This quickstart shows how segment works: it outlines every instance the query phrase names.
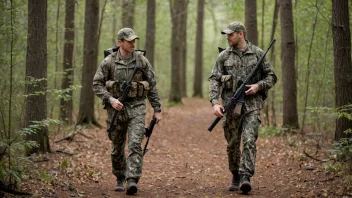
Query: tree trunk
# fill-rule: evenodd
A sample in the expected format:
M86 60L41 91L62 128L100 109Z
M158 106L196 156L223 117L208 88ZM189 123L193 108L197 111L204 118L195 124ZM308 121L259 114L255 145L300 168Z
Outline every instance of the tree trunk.
M272 89L268 92L271 93L271 97L269 99L271 102L271 123L273 126L277 126L276 118L275 99L275 89ZM277 0L275 0L275 5L274 12L272 29L271 34L270 40L273 40L274 38L275 33L278 19L279 5L280 5ZM274 69L275 69L276 64L275 53L275 45L273 45L272 48L271 53L270 60L272 64Z
M95 96L92 89L92 84L93 78L97 68L98 42L99 13L99 1L93 0L86 0L85 16L84 33L84 53L83 58L82 79L81 83L82 87L80 97L79 113L76 125L89 124L94 124L100 127L100 125L95 118L94 113L94 100Z
M292 4L292 0L280 0L280 9L281 31L281 39L282 63L284 63L282 67L283 91L283 126L291 128L298 128L299 126L298 122L297 105L297 87L296 82L295 59L295 49L294 34L293 23Z
M316 26L318 18L318 12L319 8L318 7L317 8L318 4L317 0L316 1L316 7L317 9L314 21L313 20L312 35L310 41L310 45L308 53L307 68L307 69L306 88L304 108L303 118L302 119L301 132L303 132L304 131L306 114L307 109L309 92L310 78L310 74L311 70L310 63L311 56L313 44L315 33Z
M180 65L181 63L180 69L181 75L180 73L181 79L180 78L181 91L182 97L187 97L187 51L187 8L188 0L184 0L182 4L181 25L182 23L181 27L180 32L181 30L181 39L179 43L180 43L181 47L181 52Z
M129 28L133 29L134 25L134 15L136 0L123 0L122 10L122 14L121 16L123 28L125 27L129 27Z
M258 45L258 40L257 21L257 11L256 0L245 0L245 17L246 35L246 39L248 39L252 44L257 45Z
M146 41L145 47L147 54L146 52L146 57L149 61L152 66L154 67L154 60L155 42L155 26L156 28L155 21L155 14L156 4L155 0L148 0L147 7L147 14Z
M64 38L65 42L64 46L64 50L63 67L64 75L62 79L61 88L62 90L70 88L71 85L73 85L73 62L74 40L74 35L75 33L74 28L75 28L74 24L75 2L74 0L66 0L66 5L65 28L65 33ZM65 99L66 98L61 98L60 103L60 119L64 121L70 125L73 123L72 114L73 109L72 94L72 90L68 91L69 98Z
M202 69L203 65L203 34L204 14L204 0L198 0L197 19L197 26L195 54L196 55L195 60L194 80L193 93L193 97L203 97L202 89L203 83L203 77L202 79L203 71Z
M340 108L348 104L352 105L352 75L351 52L351 39L349 19L348 1L332 0L332 27L333 33L334 55L335 88L335 92L336 96L335 100L336 104L336 108ZM352 133L346 134L343 132L348 129L352 129L352 120L343 117L336 120L335 140L339 140L343 138L347 137L352 138ZM351 110L344 113L352 114Z
M171 87L169 97L169 102L174 103L182 103L182 84L181 82L182 78L181 73L183 62L182 64L183 50L184 50L182 42L183 42L182 38L183 34L182 30L186 25L183 21L183 16L187 10L185 8L188 0L170 0L170 9L172 20L172 33L171 52L172 66L171 73L172 71L171 83Z
M47 103L46 99L47 81L47 0L28 0L28 31L27 44L26 67L26 84L25 95L27 95L25 102L26 113L25 116L25 127L32 125L34 121L41 121L47 119ZM50 148L47 127L43 126L37 130L35 134L27 135L26 138L29 141L34 141L38 143L40 147L31 148L27 150L27 154L39 152L45 153L50 152Z
M265 28L264 24L265 8L265 0L262 0L262 8L261 25L261 42L260 46L263 50L264 46L264 28ZM263 107L264 115L264 125L270 126L270 118L269 113L270 105L269 107L270 101L269 103L270 99L267 99L264 103L264 109Z

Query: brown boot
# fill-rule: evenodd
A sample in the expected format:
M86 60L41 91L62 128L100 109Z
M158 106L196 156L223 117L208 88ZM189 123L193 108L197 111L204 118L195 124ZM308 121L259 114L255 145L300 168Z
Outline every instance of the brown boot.
M241 176L240 185L240 190L241 190L243 194L249 194L247 193L251 191L250 177L246 176L247 175L243 175Z
M133 179L129 179L127 183L127 189L126 194L129 195L135 195L133 194L137 193L138 190L136 181Z
M228 190L231 191L237 191L239 190L240 176L237 170L236 172L232 172L232 182L229 187Z
M121 177L120 175L117 179L117 183L115 187L115 191L124 191L125 176L123 174Z

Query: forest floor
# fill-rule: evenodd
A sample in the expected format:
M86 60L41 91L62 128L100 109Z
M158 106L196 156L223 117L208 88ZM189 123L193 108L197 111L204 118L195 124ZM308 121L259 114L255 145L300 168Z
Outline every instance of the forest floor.
M257 142L257 155L256 172L252 180L252 190L247 196L227 190L231 180L231 175L228 169L226 149L226 143L220 122L211 133L207 131L207 127L215 119L209 102L202 99L192 98L183 99L184 106L163 107L163 120L155 127L148 146L149 151L144 158L143 174L138 185L138 193L133 197L352 197L351 177L325 171L326 163L318 160L329 160L327 150L330 146L322 143L327 141L320 138L319 144L304 137L297 138L295 142L289 140L287 136L259 138ZM51 137L51 147L53 152L45 155L35 156L42 162L35 162L32 172L22 183L20 190L35 193L39 197L129 197L123 192L117 192L113 190L117 182L111 171L111 161L110 157L111 143L107 136L105 127L101 129L87 129L83 130L75 136L72 142L64 141L54 142L63 138L63 133ZM99 117L101 123L105 125L105 113ZM147 113L147 125L150 121L151 114Z

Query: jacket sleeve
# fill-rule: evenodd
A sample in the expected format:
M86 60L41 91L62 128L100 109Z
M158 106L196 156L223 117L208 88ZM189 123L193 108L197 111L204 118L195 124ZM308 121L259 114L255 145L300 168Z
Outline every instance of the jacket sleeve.
M217 59L212 70L211 74L209 78L210 83L209 84L209 94L210 102L213 104L211 105L220 104L219 97L220 99L221 83L221 77L223 73L223 61L219 61L222 59L220 59L222 52Z
M150 103L154 110L154 112L161 112L161 101L160 97L158 93L157 84L157 79L154 71L151 65L147 59L143 56L142 58L144 59L143 62L145 65L144 69L144 73L146 77L150 88L147 97Z
M110 70L110 65L111 55L110 55L104 59L101 64L98 68L94 76L93 81L93 90L98 97L102 99L104 106L106 107L107 104L110 104L109 99L114 96L112 96L107 90L106 87L106 82L107 82Z
M257 82L259 86L260 90L267 90L273 87L277 81L277 77L271 64L269 60L266 55L266 57L264 59L261 70L262 70L262 76L263 76L262 80L261 80ZM264 55L264 52L263 53Z

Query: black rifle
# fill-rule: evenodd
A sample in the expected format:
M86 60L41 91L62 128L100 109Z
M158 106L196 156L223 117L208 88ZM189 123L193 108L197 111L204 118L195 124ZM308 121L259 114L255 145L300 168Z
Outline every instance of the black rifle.
M251 72L241 84L240 86L233 95L230 99L228 103L224 107L224 111L223 109L222 113L230 112L228 111L232 110L237 103L242 103L244 102L245 92L247 87L246 86L249 81L255 73L264 59L267 53L276 40L274 39L270 44L267 50L266 51L259 60L254 68ZM208 130L210 133L213 129L221 119L220 117L217 117L213 122L208 129ZM241 111L241 109L235 109L235 111Z
M132 85L132 80L137 71L141 69L141 67L137 66L135 66L133 71L128 80L129 81L124 82L122 86L122 96L117 99L122 103L126 100L131 89ZM111 121L110 126L108 130L108 132L112 132L114 129L115 128L114 123L116 119L117 115L119 111L115 110L113 116L112 120Z
M147 153L148 149L147 148L149 141L151 134L152 136L153 129L156 123L157 119L153 116L153 117L148 128L145 128L146 132L145 135L147 138L147 140L143 150L143 156Z

